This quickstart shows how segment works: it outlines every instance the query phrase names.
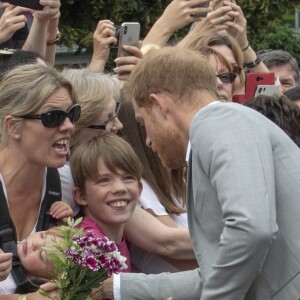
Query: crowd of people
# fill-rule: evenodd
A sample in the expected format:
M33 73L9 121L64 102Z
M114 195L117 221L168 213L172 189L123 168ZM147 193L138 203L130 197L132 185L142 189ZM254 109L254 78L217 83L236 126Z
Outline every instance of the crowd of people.
M247 35L247 21L241 8L235 1L204 0L172 0L139 45L125 45L128 56L117 57L113 75L106 67L111 45L117 42L114 20L101 20L96 24L93 39L93 54L87 67L55 69L55 50L60 38L58 27L60 15L60 0L39 0L44 9L38 11L1 2L0 37L0 299L27 300L59 299L59 289L51 280L51 265L44 247L53 244L53 236L61 239L60 225L66 223L67 218L83 218L79 226L84 232L92 230L97 237L106 236L115 242L119 251L126 259L127 268L103 282L94 290L93 299L169 299L250 299L300 299L300 166L300 73L297 60L289 53L281 49L253 49ZM250 74L272 74L277 93L248 96ZM172 44L168 41L174 33L185 26L191 26L186 36Z

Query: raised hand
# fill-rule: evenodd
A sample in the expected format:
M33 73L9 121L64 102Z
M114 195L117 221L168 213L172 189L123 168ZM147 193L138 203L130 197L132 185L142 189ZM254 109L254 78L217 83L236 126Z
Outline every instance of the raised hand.
M68 217L72 217L73 215L73 211L71 207L66 203L61 201L56 201L51 205L50 210L49 212L52 217L60 220L64 222L66 222Z
M34 18L36 18L40 20L41 21L48 21L56 17L60 10L60 6L61 6L60 0L40 0L40 4L44 6L43 10L39 11L35 11L34 16Z
M110 53L110 45L118 43L115 35L115 30L114 23L109 20L102 20L99 21L93 36L93 54L91 62L89 68L95 71L99 72L103 72L105 65Z
M131 72L139 61L143 58L143 54L139 48L134 46L124 45L123 47L125 51L129 52L132 55L128 56L119 57L115 59L115 63L118 65L115 69L114 67L114 72L116 73L119 80L126 81L128 78Z
M15 32L22 28L26 25L27 18L24 15L24 13L31 13L32 11L31 9L17 6L11 5L7 3L0 3L0 8L5 10L4 11L0 19L0 43L2 43L8 40L13 36Z
M160 18L156 22L151 29L143 41L143 46L147 44L155 44L161 47L165 45L171 36L174 32L193 22L198 21L202 19L202 15L207 13L212 10L210 7L206 8L200 6L211 0L173 0L166 8Z

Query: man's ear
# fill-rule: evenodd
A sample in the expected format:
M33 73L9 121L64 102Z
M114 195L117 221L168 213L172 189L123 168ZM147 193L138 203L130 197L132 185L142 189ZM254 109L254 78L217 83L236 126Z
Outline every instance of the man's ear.
M78 187L75 186L72 191L74 200L80 205L83 206L87 206L86 194Z
M158 94L154 93L152 93L149 95L149 99L150 99L152 103L152 107L153 111L157 111L165 117L169 109L168 108L168 101L167 97L163 94L162 93Z
M20 123L15 121L13 117L9 115L5 117L4 122L4 127L6 130L9 136L15 139L20 139L21 136L20 131Z

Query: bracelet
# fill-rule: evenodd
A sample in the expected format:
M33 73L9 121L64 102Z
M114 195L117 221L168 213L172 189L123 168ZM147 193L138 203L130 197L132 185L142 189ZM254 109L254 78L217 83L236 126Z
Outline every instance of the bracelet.
M246 47L240 50L242 50L242 52L245 52L250 46L249 40L248 43Z
M255 67L261 63L261 59L258 55L255 60L255 61L248 63L244 63L244 67L248 68L250 69Z
M47 43L47 47L48 46L57 44L61 39L61 32L60 34L59 30L57 30L57 34L55 39L51 41L47 41L46 45Z
M18 300L26 300L27 299L27 295L19 295Z

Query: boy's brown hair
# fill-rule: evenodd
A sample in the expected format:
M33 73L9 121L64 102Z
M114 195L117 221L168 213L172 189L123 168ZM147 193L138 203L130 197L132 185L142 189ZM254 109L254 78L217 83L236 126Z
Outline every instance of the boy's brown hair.
M136 177L139 182L141 179L142 173L142 169L140 161L129 143L122 138L113 133L102 132L102 134L86 142L79 145L74 151L71 156L70 163L71 170L74 181L74 185L83 191L86 179L91 178L93 179L99 177L98 166L98 160L102 159L107 168L114 173L117 173L117 169L123 170Z

